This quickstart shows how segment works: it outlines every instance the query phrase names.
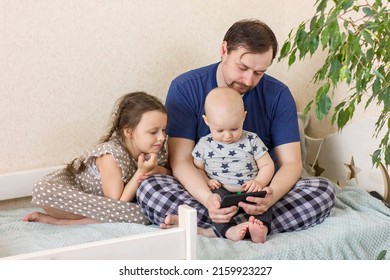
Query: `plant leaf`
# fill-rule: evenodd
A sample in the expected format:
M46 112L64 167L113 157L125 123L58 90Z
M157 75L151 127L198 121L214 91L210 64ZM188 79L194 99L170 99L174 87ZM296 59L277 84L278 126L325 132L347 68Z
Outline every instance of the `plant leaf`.
M387 251L386 250L382 250L379 254L377 258L377 260L385 260L385 258Z
M383 81L387 82L386 81L386 80L384 76L379 72L376 70L374 70L375 75Z
M339 130L341 130L345 125L348 121L350 119L349 110L346 110L342 109L338 112L337 119L337 125Z
M317 9L317 13L320 12L322 12L323 13L327 5L327 0L320 0L322 1L318 4ZM317 2L316 5L318 2L317 0Z
M322 51L327 52L323 64L318 69L313 76L312 82L323 85L317 88L317 93L305 108L307 112L311 110L313 103L318 120L322 118L329 113L335 88L345 82L349 88L344 92L340 92L343 101L337 105L332 115L331 123L341 130L352 117L356 109L365 101L364 108L372 104L378 106L379 116L375 128L376 137L385 127L385 134L378 148L372 156L372 160L378 164L383 163L390 167L390 147L389 143L390 133L390 73L389 69L390 51L389 29L390 23L388 1L378 0L365 1L349 0L316 0L314 5L316 12L311 18L299 24L298 28L291 31L288 36L288 42L283 45L280 56L288 60L289 66L309 55L313 56L319 50L318 46L322 45ZM333 89L332 94L329 93L330 85Z
M329 92L330 84L328 83L324 85L319 89L317 94L318 96L316 103L316 114L318 119L320 120L329 113L331 106L332 103L331 100L327 94L328 90Z
M368 44L372 45L374 44L374 40L372 38L370 33L366 30L362 30L362 34L365 40Z
M283 45L281 49L280 55L280 59L286 57L286 56L290 50L291 46L291 42L290 41L286 41Z
M365 7L362 9L364 14L367 16L373 16L374 14L373 10L372 9L368 7Z
M354 0L346 0L348 1L344 1L341 6L342 9L345 10L349 9L353 4L354 2Z
M290 55L289 57L288 64L290 66L294 63L296 59L296 54L295 56L296 50L296 48Z

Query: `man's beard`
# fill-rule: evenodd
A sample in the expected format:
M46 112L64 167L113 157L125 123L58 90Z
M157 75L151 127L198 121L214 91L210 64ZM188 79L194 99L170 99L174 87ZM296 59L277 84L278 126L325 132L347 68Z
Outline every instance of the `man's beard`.
M248 87L248 86L242 83L237 82L233 82L229 84L228 83L228 87L232 88L239 92L239 93L243 95L244 94L249 91L252 87Z

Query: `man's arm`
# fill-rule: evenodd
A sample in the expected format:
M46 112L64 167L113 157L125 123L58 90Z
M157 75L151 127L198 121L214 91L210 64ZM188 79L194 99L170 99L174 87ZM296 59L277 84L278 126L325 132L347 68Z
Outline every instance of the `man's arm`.
M200 172L203 178L206 182L208 186L211 190L220 188L222 186L220 182L218 180L211 178L209 178L205 170L205 163L203 163L194 158L193 161L194 164L198 171L199 172Z
M297 142L290 143L281 145L275 148L275 154L277 159L277 163L279 168L275 174L269 186L264 188L267 192L267 196L265 198L247 197L248 201L256 203L256 205L240 202L239 205L248 214L253 215L257 215L265 212L280 199L290 191L291 189L300 178L301 174L302 166L300 150L300 143Z
M194 198L205 206L208 210L210 218L217 223L224 223L229 222L236 212L238 206L232 206L224 208L220 208L221 197L217 194L213 194L201 174L193 163L193 158L191 153L195 145L193 141L188 139L172 137L173 138L168 138L168 150L171 168L172 168L173 176L177 178L184 187Z
M290 191L291 189L300 178L302 170L302 166L300 146L300 142L294 142L285 144L275 147L275 152L277 163L279 168L275 174L269 186L273 189L273 194L272 205Z
M211 193L210 189L208 187L206 182L202 176L193 163L193 158L191 153L195 145L194 141L188 139L172 137L173 138L168 138L168 146L170 165L172 169L173 174L195 199L207 207L207 201Z

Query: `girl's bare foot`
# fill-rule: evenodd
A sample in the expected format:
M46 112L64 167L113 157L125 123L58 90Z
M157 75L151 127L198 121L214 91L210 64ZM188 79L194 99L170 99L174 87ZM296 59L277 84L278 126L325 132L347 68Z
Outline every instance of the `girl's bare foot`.
M225 234L226 238L230 240L235 241L243 240L245 236L249 226L248 222L245 222L232 227L227 230Z
M33 212L28 214L21 220L28 222L38 222L50 224L57 224L58 220L58 219L52 217L46 214L39 212Z
M97 221L89 218L71 219L61 219L50 216L50 215L39 212L33 212L31 213L26 215L22 220L28 222L37 222L50 224L57 225L70 225L89 224L93 224L100 223Z
M252 216L250 216L249 221L249 231L251 236L252 242L257 243L264 243L266 240L268 229L261 221L256 219Z

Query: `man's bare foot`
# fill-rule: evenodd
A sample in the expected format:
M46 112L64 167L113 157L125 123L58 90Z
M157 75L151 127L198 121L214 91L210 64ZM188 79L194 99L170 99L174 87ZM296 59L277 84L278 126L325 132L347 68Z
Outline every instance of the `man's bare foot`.
M161 229L166 229L178 227L178 223L179 219L178 220L178 215L167 215L165 219L164 218L164 223L161 223L160 226Z
M232 227L227 230L225 234L226 238L230 240L235 241L243 240L245 236L249 226L248 222L245 222Z
M28 222L37 222L56 225L72 225L89 224L93 224L100 223L97 221L89 218L71 219L61 219L50 216L50 215L39 212L33 212L31 213L26 215L22 220Z
M211 229L213 228L204 228L198 227L197 233L200 235L207 237L216 237L216 236L213 230Z
M251 236L252 242L257 243L264 243L266 240L268 229L261 221L256 219L252 216L250 216L249 221L249 231Z
M179 222L178 215L167 215L165 219L164 218L164 223L161 223L160 226L161 229L168 229L178 227ZM200 235L208 237L215 237L215 234L212 228L204 228L198 227L197 229L197 233Z

